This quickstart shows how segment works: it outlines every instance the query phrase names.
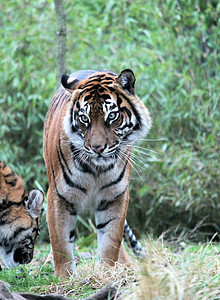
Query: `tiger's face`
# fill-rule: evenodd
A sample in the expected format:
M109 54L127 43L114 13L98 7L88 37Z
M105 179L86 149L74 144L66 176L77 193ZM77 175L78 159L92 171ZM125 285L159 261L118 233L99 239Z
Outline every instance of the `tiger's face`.
M23 199L23 203L20 205L12 205L4 210L6 213L1 214L0 229L0 245L2 256L5 266L9 268L13 268L21 264L27 264L31 261L33 257L34 245L36 237L39 233L40 227L40 214L42 206L43 200L43 193L38 190L32 190L28 196Z
M98 72L84 80L79 82L74 78L63 75L62 82L63 86L72 94L73 105L68 115L64 120L64 127L67 135L74 145L76 153L78 150L79 159L84 160L90 160L94 165L99 166L113 163L120 156L124 149L130 146L142 136L147 134L151 126L151 120L148 112L146 108L140 100L134 93L135 76L131 70L124 70L118 77L114 74L109 72Z
M6 267L11 268L15 267L20 264L27 264L33 259L34 243L39 232L40 222L40 217L43 201L43 193L38 190L32 190L28 195L24 189L24 183L21 177L16 175L8 166L1 162L0 163L0 247L3 260Z

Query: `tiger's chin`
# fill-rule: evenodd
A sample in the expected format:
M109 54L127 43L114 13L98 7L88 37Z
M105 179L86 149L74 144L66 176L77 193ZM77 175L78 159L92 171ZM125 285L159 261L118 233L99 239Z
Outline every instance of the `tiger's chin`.
M116 159L116 157L111 155L112 156L104 156L98 155L100 156L92 157L90 160L93 165L99 168L105 168L110 166L115 163Z

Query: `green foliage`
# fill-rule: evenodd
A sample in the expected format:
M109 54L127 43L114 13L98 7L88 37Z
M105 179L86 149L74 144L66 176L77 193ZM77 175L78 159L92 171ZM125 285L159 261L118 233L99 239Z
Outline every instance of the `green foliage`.
M17 1L9 1L0 4L1 34L0 44L1 52L1 61L0 74L1 78L0 87L0 102L1 108L0 121L1 127L0 132L1 146L0 144L1 159L9 163L18 172L19 172L31 186L36 178L42 185L46 183L44 166L42 156L42 134L43 122L47 108L49 104L52 93L56 87L56 75L53 71L55 63L54 59L55 49L53 54L50 49L54 47L54 38L55 30L53 24L55 22L52 17L47 24L44 23L45 13L49 8L49 4L45 1L32 2L26 1L21 2Z
M2 280L9 283L12 291L25 292L30 292L31 288L34 286L49 286L52 284L50 283L56 284L60 281L54 276L54 272L52 266L46 266L46 267L30 269L30 267L29 266L25 266L21 268L11 269L6 269L4 268L1 272L1 280Z
M26 265L20 265L16 268L12 269L3 268L0 272L0 279L10 285L9 288L11 292L21 293L42 294L63 294L71 298L76 299L82 298L94 293L94 289L89 282L89 279L86 283L84 278L77 281L75 275L72 275L70 279L63 279L59 277L54 277L54 269L51 259L45 263L48 258L50 251L50 245L43 243L43 244L35 246L35 250L34 257L30 264ZM80 253L75 250L75 257L77 264L77 268L82 268L85 263L85 260L80 258ZM90 259L85 267L88 267L88 263L92 265L95 262ZM76 247L78 248L79 244L77 243Z
M129 221L139 234L147 231L158 235L168 228L179 224L182 230L191 230L202 220L208 225L201 227L208 236L212 236L220 227L220 219L218 179L220 174L219 167L220 122L219 97L218 41L219 27L218 15L220 7L217 1L166 0L146 1L141 0L129 1L73 0L65 2L67 25L67 62L68 72L83 69L108 69L118 72L125 68L132 68L137 78L136 89L137 93L147 106L153 118L153 126L149 139L162 139L162 141L143 141L142 146L157 151L158 155L149 151L150 157L141 155L142 162L137 158L137 163L147 166L147 170L136 170L141 174L143 181L133 172L131 187L131 201L128 217ZM56 22L53 1L24 1L10 0L0 4L0 25L1 29L0 50L1 55L0 74L0 158L5 161L26 179L28 189L39 183L46 192L47 181L42 152L42 143L43 121L51 98L57 86L56 77ZM142 154L140 148L136 155Z

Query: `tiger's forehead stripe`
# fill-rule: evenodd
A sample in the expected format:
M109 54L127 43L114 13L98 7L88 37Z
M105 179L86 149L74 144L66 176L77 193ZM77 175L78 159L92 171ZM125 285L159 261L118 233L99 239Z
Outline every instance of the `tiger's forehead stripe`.
M82 97L82 96L84 97L84 101L90 101L99 98L99 101L103 102L104 101L111 98L109 94L109 91L108 86L104 86L100 84L96 84L98 85L92 86L89 88L87 88L80 92L79 96Z
M83 89L79 94L79 97L82 97L80 96L87 94L85 93L90 93L90 95L93 93L97 92L100 93L108 92L108 90L106 89L107 88L99 84L96 85L92 85L91 87Z
M101 85L109 84L113 82L113 81L116 76L115 74L111 73L109 77L109 73L105 74L100 74L89 76L88 79L84 80L78 87L79 89L83 89L88 87L91 86L96 86L96 85L101 83Z

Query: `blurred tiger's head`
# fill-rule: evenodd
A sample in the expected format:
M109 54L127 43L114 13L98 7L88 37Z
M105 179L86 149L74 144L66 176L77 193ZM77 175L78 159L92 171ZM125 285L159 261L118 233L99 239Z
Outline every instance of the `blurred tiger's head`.
M8 166L1 162L0 163L0 247L4 263L6 267L13 268L20 264L27 264L33 259L34 243L36 238L39 233L40 221L40 216L44 198L42 192L38 190L33 190L28 194L24 188L24 183L21 177L16 175Z
M63 87L73 95L71 99L73 105L64 119L64 129L74 148L75 154L78 154L80 159L89 160L96 165L101 165L113 163L120 155L121 151L131 145L149 132L151 125L151 119L148 110L134 92L135 78L134 74L131 70L126 69L118 76L112 72L106 71L95 72L82 81L70 76L64 75L61 80Z

